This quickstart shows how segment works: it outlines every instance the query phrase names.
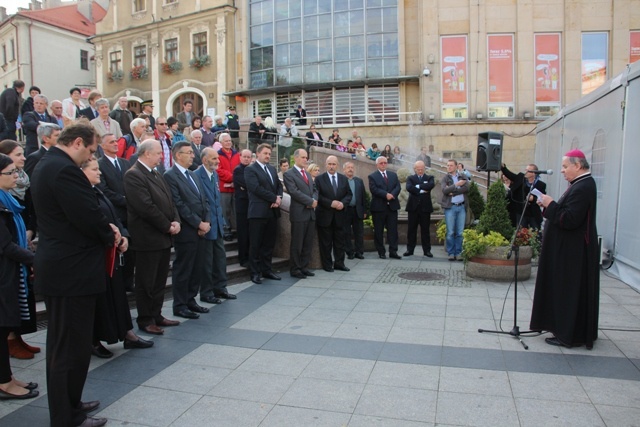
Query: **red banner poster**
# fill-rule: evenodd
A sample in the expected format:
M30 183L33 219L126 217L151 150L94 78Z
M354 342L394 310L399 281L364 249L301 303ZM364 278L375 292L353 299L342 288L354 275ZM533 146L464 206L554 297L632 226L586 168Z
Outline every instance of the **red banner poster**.
M630 41L629 62L630 64L640 60L640 31L630 31Z
M514 66L513 62L514 58L513 49L513 35L488 35L488 65L489 87L489 103L514 103L513 76Z
M535 34L535 58L534 63L535 71L535 96L536 102L560 102L560 84L561 80L560 55L560 34L555 33L553 34Z
M443 104L467 104L467 91L468 87L466 83L467 75L467 36L441 37L442 78L442 100Z

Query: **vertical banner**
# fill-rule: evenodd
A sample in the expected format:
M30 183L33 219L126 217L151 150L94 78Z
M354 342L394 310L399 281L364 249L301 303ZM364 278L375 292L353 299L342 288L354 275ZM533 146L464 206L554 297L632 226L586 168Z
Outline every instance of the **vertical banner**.
M560 69L560 33L554 33L552 34L535 34L535 58L534 62L535 88L535 98L536 102L560 102L560 84L561 80Z
M443 104L467 104L467 86L465 82L467 78L467 36L443 36L441 39L442 79L441 83L442 91L442 100Z
M630 40L629 61L630 64L640 60L640 31L630 31Z
M513 38L513 34L504 34L502 35L488 35L488 62L489 92L488 97L489 103L514 103L514 89L513 85L514 79L514 67Z
M582 81L582 95L586 95L604 84L607 79L608 47L608 33L600 32L582 33L582 40L581 64L582 72L581 79Z

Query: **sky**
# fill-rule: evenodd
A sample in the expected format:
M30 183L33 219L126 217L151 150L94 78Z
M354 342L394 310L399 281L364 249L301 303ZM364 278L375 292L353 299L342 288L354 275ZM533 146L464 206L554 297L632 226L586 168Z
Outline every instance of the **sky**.
M10 15L15 14L17 11L18 7L28 8L30 3L31 3L31 0L0 0L0 6L6 7L7 11L7 14Z

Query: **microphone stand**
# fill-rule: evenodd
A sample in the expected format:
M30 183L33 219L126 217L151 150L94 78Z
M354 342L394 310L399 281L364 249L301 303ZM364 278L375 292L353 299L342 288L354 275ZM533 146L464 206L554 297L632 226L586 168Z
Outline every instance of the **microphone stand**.
M508 332L499 330L494 330L478 329L478 333L490 333L510 335L517 339L526 350L530 349L524 342L521 337L522 334L531 333L536 331L529 331L521 332L517 320L518 290L518 278L519 256L519 246L515 243L518 233L522 227L522 223L528 204L529 198L534 187L532 184L524 201L523 209L519 218L517 226L510 243L510 249L507 255L507 259L511 259L512 254L515 254L514 263L514 322L512 330ZM522 185L526 185L524 181L524 176Z

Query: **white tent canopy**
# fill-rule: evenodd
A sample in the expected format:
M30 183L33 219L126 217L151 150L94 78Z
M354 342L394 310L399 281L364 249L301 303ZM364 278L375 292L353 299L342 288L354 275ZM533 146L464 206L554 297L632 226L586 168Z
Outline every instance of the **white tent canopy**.
M547 178L547 193L556 199L560 197L567 187L567 183L560 173L562 157L567 151L577 148L584 152L591 166L592 175L596 181L598 189L597 224L598 232L602 237L602 249L611 251L614 261L608 272L640 291L640 222L636 216L640 214L640 86L640 61L627 67L625 71L577 102L562 109L559 113L538 125L535 154L535 163L542 169L553 169L557 173Z

